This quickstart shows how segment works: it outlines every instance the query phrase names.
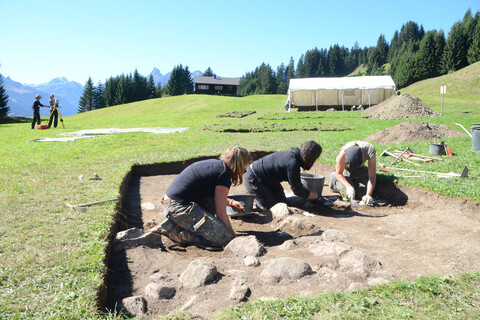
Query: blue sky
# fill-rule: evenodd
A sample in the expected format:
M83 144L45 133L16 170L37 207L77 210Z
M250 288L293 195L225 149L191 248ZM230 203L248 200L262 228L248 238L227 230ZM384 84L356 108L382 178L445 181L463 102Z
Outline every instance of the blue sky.
M350 48L358 41L360 47L375 46L381 33L389 43L394 33L410 20L422 25L425 30L443 30L447 36L453 24L461 20L470 7L473 15L480 10L480 0L451 0L357 1L350 0L276 1L248 0L235 1L143 0L131 1L89 0L75 1L0 0L0 28L1 32L0 73L22 83L29 84L45 83L56 77L63 77L84 84L90 75L95 83L103 82L111 76L131 73L136 69L145 77L156 67L164 74L170 72L178 63L189 67L190 71L204 71L210 66L217 75L228 77L240 77L265 62L275 70L282 62L287 64L291 56L297 62L301 54L316 47L328 49L331 45L338 44Z

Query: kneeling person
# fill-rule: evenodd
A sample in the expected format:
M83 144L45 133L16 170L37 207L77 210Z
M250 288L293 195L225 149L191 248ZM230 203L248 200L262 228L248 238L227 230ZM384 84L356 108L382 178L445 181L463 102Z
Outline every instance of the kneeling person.
M286 203L286 197L281 182L288 181L294 194L304 199L315 200L320 197L317 193L311 192L302 185L300 175L300 169L309 170L313 165L322 152L321 146L315 141L309 141L301 144L301 148L295 147L288 151L276 152L254 161L248 168L244 176L244 184L248 192L254 195L262 207L269 209L276 204L281 202Z
M219 250L236 236L226 212L226 206L230 205L242 208L240 202L227 198L231 184L238 185L242 183L244 170L251 162L251 155L246 149L239 147L230 148L217 159L212 159L195 162L181 172L167 190L162 200L164 213L167 219L152 231L165 236L177 243L187 245L193 245L210 250Z
M373 145L367 142L361 141L352 141L342 147L336 159L336 171L332 173L329 186L332 191L340 194L344 199L355 200L361 200L361 204L374 205L374 200L372 197L376 182L376 151ZM368 166L365 166L365 162L368 162Z

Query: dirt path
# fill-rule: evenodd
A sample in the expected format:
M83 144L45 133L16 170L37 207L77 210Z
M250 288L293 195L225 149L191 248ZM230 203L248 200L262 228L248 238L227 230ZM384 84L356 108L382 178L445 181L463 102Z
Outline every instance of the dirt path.
M249 287L249 297L260 299L283 298L293 295L314 295L321 292L357 289L395 279L415 279L421 276L441 275L450 276L480 269L480 214L479 205L466 201L450 199L422 190L380 185L377 197L387 202L377 207L326 207L319 204L306 209L302 201L290 207L293 214L284 219L273 219L269 214L258 214L231 220L238 236L255 235L267 250L266 254L257 258L261 265L254 267L245 265L243 257L238 257L226 250L222 252L209 252L194 247L178 250L141 246L113 255L110 266L107 307L129 296L145 296L145 287L153 282L175 288L175 295L172 299L153 300L146 297L150 317L154 318L182 307L192 313L208 317L226 306L239 303L229 298L234 281L240 281ZM176 175L132 177L123 210L131 226L147 230L163 220L161 216L161 197ZM269 261L280 257L291 257L302 260L311 266L313 273L296 281L268 284L260 275ZM216 265L218 273L213 283L193 289L181 286L179 276L193 259L203 259ZM318 164L310 171L325 175L328 181L332 167ZM241 186L232 189L230 193L244 193L245 189ZM326 186L323 195L328 197L334 196Z

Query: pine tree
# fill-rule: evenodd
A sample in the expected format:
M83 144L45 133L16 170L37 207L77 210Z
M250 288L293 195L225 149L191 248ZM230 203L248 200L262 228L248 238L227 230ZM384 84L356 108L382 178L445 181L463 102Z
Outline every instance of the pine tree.
M0 76L0 119L2 119L7 118L9 111L10 108L7 106L9 98L4 87L3 82L3 78L1 74Z
M467 56L467 52L468 48L466 47L467 37L464 29L461 24L458 22L453 25L450 31L448 39L447 38L444 54L444 59L445 66L448 71L455 71L460 69L468 65Z
M155 98L155 90L156 92L155 83L153 77L154 76L150 74L148 79L147 86L147 99L150 99Z
M290 79L295 77L295 70L294 61L293 57L290 57L290 60L288 65L286 68L286 75L287 87L289 84Z
M155 90L154 97L157 98L161 98L162 96L163 89L160 82L159 82L155 88Z
M174 67L171 73L170 78L165 89L165 91L168 95L173 96L185 94L189 94L193 93L193 87L194 89L193 80L187 65L184 69L181 64Z
M303 78L305 77L304 72L304 55L303 53L300 57L298 62L297 63L296 74L296 78Z
M476 63L474 62L480 61L480 12L477 12L475 16L475 29L473 30L472 41L472 42L469 49L468 50L467 55L468 63L471 64Z
M94 109L94 105L93 101L94 93L93 94L94 89L94 85L92 80L91 77L89 77L84 87L83 93L80 99L79 104L79 108L77 109L78 113L89 111Z
M209 67L204 71L203 76L207 76L212 77L214 76L214 74L213 70Z
M416 55L416 64L417 68L415 70L415 81L421 80L434 77L438 75L439 65L440 60L436 59L436 45L435 41L436 35L436 31L430 31L425 34L424 38L420 41L420 48Z
M104 87L102 83L100 81L96 87L94 87L93 94L93 105L94 109L100 109L105 107L105 96Z

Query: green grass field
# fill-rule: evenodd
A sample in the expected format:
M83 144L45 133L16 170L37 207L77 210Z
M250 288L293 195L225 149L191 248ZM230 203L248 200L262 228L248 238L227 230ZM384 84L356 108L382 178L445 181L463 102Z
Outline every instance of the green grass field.
M98 317L96 300L106 272L105 253L111 224L119 206L113 202L92 206L85 214L67 208L66 203L77 204L118 197L120 184L133 165L167 162L207 155L218 155L228 147L238 145L251 150L279 151L288 149L308 140L317 140L324 149L319 161L333 165L339 148L350 140L360 140L376 132L398 124L405 120L373 120L353 112L293 112L288 114L283 110L284 95L249 96L241 98L190 95L163 98L102 109L64 118L65 129L31 130L29 122L0 124L0 173L0 319L90 319ZM292 298L287 301L257 302L225 311L219 318L257 319L296 318L371 318L479 318L480 291L480 272L456 278L424 278L414 283L394 282L358 292L323 294L316 298ZM441 109L440 85L447 85L443 117L414 120L448 125L460 131L459 127L450 124L455 121L470 129L473 123L480 123L480 62L452 74L420 82L402 90L420 98L439 113ZM471 152L471 138L446 139L456 156L439 163L423 165L422 170L460 173L465 165L470 169L470 179L399 179L398 183L432 190L445 195L480 202L480 154ZM135 128L140 127L189 127L184 133L164 134L136 133L109 135L69 142L28 142L34 138L55 137L60 133L99 128ZM244 118L216 117L229 111L253 111L257 112ZM216 132L205 127L247 129L264 128L258 132ZM419 153L428 154L429 141L407 144ZM379 152L388 147L400 148L408 145L375 145ZM95 172L104 180L88 180ZM319 131L311 131L312 126L319 127ZM110 313L107 318L121 317ZM177 318L189 318L187 314Z

